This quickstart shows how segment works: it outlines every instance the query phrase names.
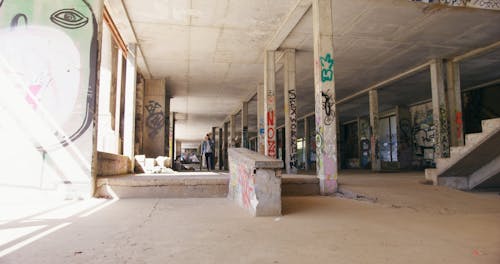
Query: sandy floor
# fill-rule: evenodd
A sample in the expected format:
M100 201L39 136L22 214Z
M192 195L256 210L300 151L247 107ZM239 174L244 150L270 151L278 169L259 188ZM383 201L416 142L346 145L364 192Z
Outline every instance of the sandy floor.
M0 263L235 263L489 263L500 264L500 199L494 195L485 195L466 193L420 184L421 174L388 174L376 175L359 173L355 174L346 173L340 178L345 187L354 192L362 192L371 199L354 200L336 197L291 197L283 199L284 216L277 218L252 218L230 201L223 199L135 199L114 201L85 201L68 203L55 210L49 210L43 215L28 215L19 220L0 222ZM28 234L9 241L6 236L11 230L24 230ZM37 238L27 244L22 244L28 237ZM56 214L63 209L68 209L70 213ZM44 226L34 231L28 232L36 226ZM105 207L95 212L91 210Z

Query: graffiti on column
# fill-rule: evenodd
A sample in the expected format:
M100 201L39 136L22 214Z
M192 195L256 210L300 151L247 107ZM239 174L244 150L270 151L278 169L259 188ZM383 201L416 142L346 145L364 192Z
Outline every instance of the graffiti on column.
M333 110L333 101L332 97L328 92L324 91L322 93L322 108L324 112L324 124L328 126L331 125L334 120L334 116L335 114Z
M290 163L289 165L291 169L296 169L297 167L297 153L296 149L297 143L297 131L296 108L296 90L289 90L288 93L289 102L289 106L290 132L290 142L291 146L286 146L291 148L290 149Z
M327 53L325 57L320 57L321 67L321 78L322 82L331 82L333 79L333 66L334 62L331 56L331 54Z
M268 152L267 154L272 157L276 157L276 150L275 131L275 115L274 111L268 111L267 114L267 126L268 124L267 133Z
M165 119L164 112L163 112L161 104L153 100L150 100L148 104L145 107L148 113L148 115L146 119L146 125L150 130L148 134L148 136L152 138L156 136L160 131L160 130L164 125Z
M439 110L439 127L440 125L439 134L440 143L438 144L441 149L441 153L442 157L449 157L450 153L449 152L449 147L450 145L448 133L449 131L448 116L446 106L443 104L441 104Z
M334 72L333 68L334 64L333 56L329 53L327 53L323 56L319 56L319 61L316 61L316 67L319 67L319 72L321 81L320 86L321 94L317 94L317 100L320 100L321 108L316 111L323 113L316 116L316 140L317 166L318 170L324 173L325 183L324 188L329 191L332 191L336 189L337 181L336 183L337 175L336 135L335 122L336 122L335 111L334 80Z
M271 157L276 157L276 153L275 120L274 103L275 105L275 96L274 91L268 89L267 94L267 105L268 103L266 115L267 117L267 137L266 139L268 147L267 152L266 154Z
M16 75L16 79L23 83L26 103L36 115L49 116L58 124L49 128L59 143L55 145L39 147L45 151L52 150L69 144L84 135L92 123L94 111L97 74L97 23L90 2L85 0L59 1L28 1L0 0L0 56Z
M459 141L462 137L463 122L462 119L462 112L456 112L455 120L456 124L457 139L459 139Z

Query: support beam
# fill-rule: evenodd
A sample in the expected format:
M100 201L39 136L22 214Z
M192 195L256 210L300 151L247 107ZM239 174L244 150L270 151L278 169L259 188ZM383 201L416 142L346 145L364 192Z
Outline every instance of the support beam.
M236 146L235 142L236 134L236 121L235 123L236 115L234 114L230 116L230 133L229 146L230 147L232 148Z
M333 12L331 0L313 0L312 10L313 14L314 79L315 102L317 159L317 176L320 182L320 192L323 196L335 193L337 189L337 175L338 171L337 162L337 124L335 90L334 67L333 30Z
M170 112L169 115L169 123L170 121L169 130L169 157L171 158L172 162L173 165L176 157L175 154L175 145L174 147L175 141L175 112Z
M265 118L265 155L275 158L277 154L276 149L276 122L275 118L276 102L276 96L275 73L275 51L271 51L267 50L265 55L264 74L264 86L265 94L264 92Z
M381 170L381 162L379 154L379 113L378 94L378 90L372 90L369 92L370 124L370 131L371 137L370 135L371 151L371 167L372 171L376 172Z
M457 56L452 59L453 62L459 62L465 60L469 58L478 56L489 52L494 50L498 48L500 48L500 41L498 41L487 46L472 50L461 55Z
M241 147L249 149L248 129L248 102L244 102L242 103L241 116Z
M309 159L310 161L310 153L311 149L310 142L311 134L310 136L309 119L311 117L306 116L304 119L304 141L305 161L305 170L309 170L310 168Z
M218 134L219 132L218 139L218 153L217 157L218 157L219 170L222 170L223 168L223 164L225 160L224 161L223 148L223 128L219 128Z
M136 44L128 44L128 54L126 64L125 104L124 123L124 141L123 154L131 159L132 165L132 171L134 167L135 133L135 126L136 86L136 77L137 73L136 68L136 62L135 58L136 52Z
M257 152L264 155L265 153L265 119L266 121L265 114L265 106L264 102L265 98L264 93L265 95L265 90L263 84L259 84L258 88L257 89L257 122L258 129L257 144L258 144L257 148Z
M435 158L444 158L449 157L449 129L447 107L444 79L443 63L442 59L435 59L431 64L430 70L431 78L432 99L433 115L435 130Z
M417 73L428 69L431 62L427 62L425 63L417 66L405 71L398 74L385 80L370 86L360 91L348 96L341 99L337 101L337 104L345 103L353 99L363 95L367 93L372 90L375 90L381 87L386 86L390 84L413 75Z
M297 108L296 101L296 64L295 49L285 49L284 78L284 105L285 127L285 162L286 172L289 174L297 174L297 125L296 112Z
M228 130L228 124L226 121L224 124L224 139L223 154L224 158L223 159L224 170L228 170L229 169L228 162L228 139L229 135Z
M122 112L122 91L123 83L125 83L124 72L125 69L123 60L124 60L123 54L121 49L118 49L117 68L116 90L115 113L115 139L117 148L115 153L123 153L122 150L123 149L121 139L120 131L122 116L121 118Z
M450 140L451 146L463 146L464 144L463 124L462 113L461 88L460 77L460 69L459 63L455 62L448 61L446 64L447 72L447 90L448 104L449 108L448 110L450 125Z

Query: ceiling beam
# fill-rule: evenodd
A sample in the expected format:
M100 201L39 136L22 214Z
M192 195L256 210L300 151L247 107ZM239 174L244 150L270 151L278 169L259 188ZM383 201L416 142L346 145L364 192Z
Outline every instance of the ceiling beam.
M270 40L266 45L265 50L274 50L278 52L276 52L275 61L276 67L275 71L278 72L283 66L283 64L280 64L282 57L283 59L284 52L280 51L277 51L291 32L292 32L300 20L306 13L310 8L312 4L312 0L298 0L292 8L283 22L279 27ZM256 97L257 92L252 90L249 94L245 96L243 100L246 102L250 101L255 95ZM241 106L238 106L236 110L232 114L237 114L241 110ZM223 123L226 123L230 116L227 116ZM261 58L258 59L261 61Z
M105 0L104 4L106 8L109 12L117 28L126 44L130 43L137 44L137 65L139 70L147 80L151 78L151 74L148 66L139 43L138 43L136 35L131 22L127 11L122 1L123 0Z
M298 23L300 20L310 8L312 4L312 0L298 0L285 19L273 36L267 44L265 50L275 50L279 49L282 44Z
M482 54L487 53L495 49L500 48L500 41L496 42L487 46L472 50L461 55L457 56L452 59L450 59L454 62L459 62L466 59L473 57L478 56Z
M339 104L344 103L362 95L369 92L369 91L378 89L379 88L400 80L409 76L415 74L428 68L430 64L430 61L423 64L417 66L405 71L398 74L385 80L372 85L362 90L343 98L339 100L337 100L336 104Z

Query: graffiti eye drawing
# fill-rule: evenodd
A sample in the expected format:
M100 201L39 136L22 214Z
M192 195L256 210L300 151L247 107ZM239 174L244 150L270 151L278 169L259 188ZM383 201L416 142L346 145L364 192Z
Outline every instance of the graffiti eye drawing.
M88 18L86 17L81 13L74 9L62 9L55 12L51 15L50 20L54 23L62 27L70 29L76 29L82 27L88 23Z

